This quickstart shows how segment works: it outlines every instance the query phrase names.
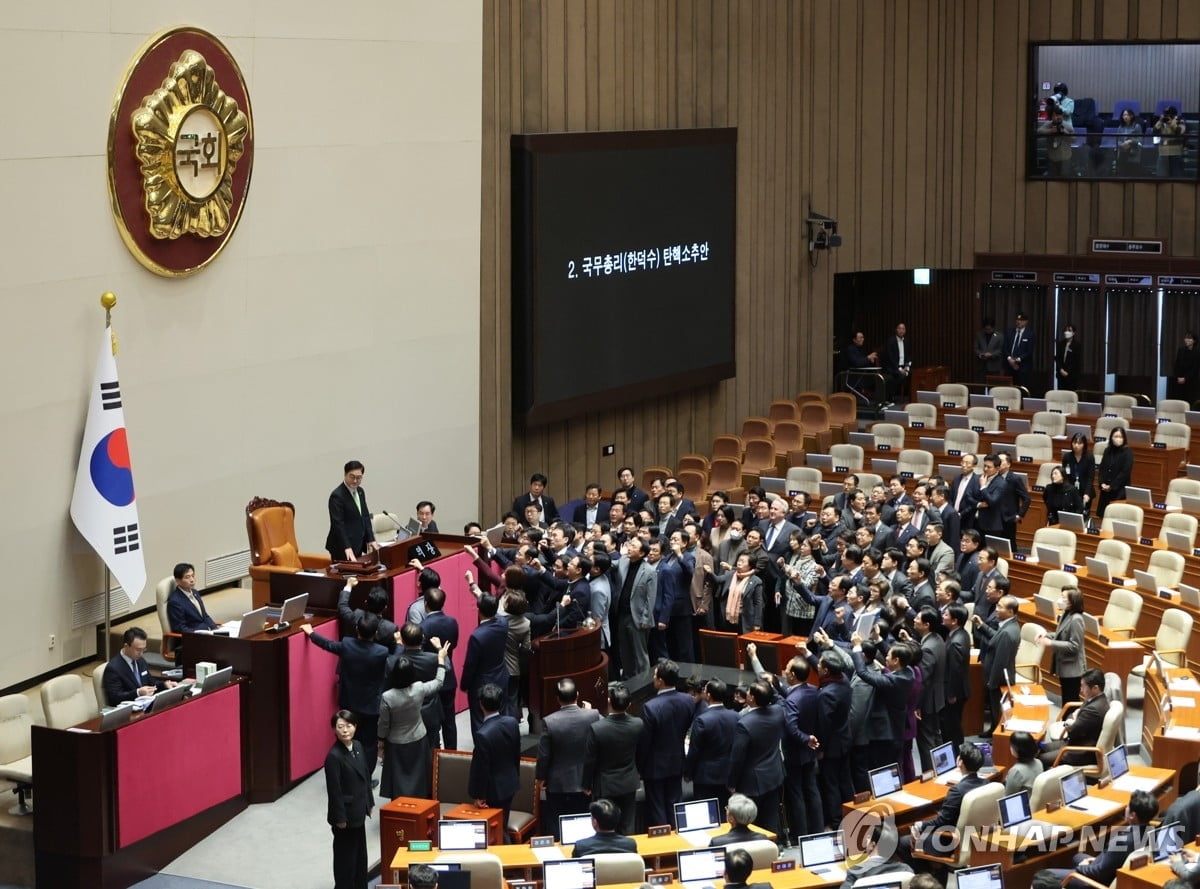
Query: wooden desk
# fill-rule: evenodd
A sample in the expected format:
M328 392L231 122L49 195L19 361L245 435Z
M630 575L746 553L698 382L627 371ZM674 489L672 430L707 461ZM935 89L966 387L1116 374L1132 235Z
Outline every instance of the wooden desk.
M181 663L186 675L193 673L197 661L212 661L221 667L232 666L235 674L249 677L246 707L246 751L250 802L272 802L303 778L322 767L332 741L329 718L337 709L337 656L318 648L295 626L276 635L263 633L244 639L216 635L188 634ZM317 632L336 639L336 620L314 619L312 623Z
M798 866L793 870L773 874L769 868L753 870L747 882L750 886L759 883L770 886L774 889L813 889L840 885L842 881L824 878ZM644 883L619 883L617 884L604 884L603 889L639 889ZM663 885L677 889L682 889L683 884L673 879L671 882Z
M646 860L647 866L655 870L675 870L677 866L677 856L679 852L696 848L673 832L660 837L650 837L645 834L631 835L637 843L637 851ZM489 846L488 853L499 856L507 879L534 879L535 869L540 876L541 861L529 844L513 844L509 845ZM452 861L454 853L433 849L428 852L411 852L405 847L401 847L390 861L393 882L400 882L410 864L429 863L444 858ZM775 835L751 824L751 829L767 839L775 839ZM556 848L566 857L570 857L572 846L557 844ZM728 831L728 824L708 831L710 835L716 836ZM819 883L803 885L823 885Z
M1144 677L1145 697L1144 695L1142 742L1144 754L1157 767L1177 770L1200 759L1200 691L1179 689L1178 681L1182 679L1196 680L1195 674L1183 668L1168 668L1168 680L1177 685L1169 694L1177 702L1171 711L1163 712L1164 681L1152 666ZM1179 700L1190 700L1194 706L1179 706Z
M1174 876L1167 861L1156 863L1152 861L1139 868L1122 867L1118 870L1116 885L1117 889L1159 889ZM1190 842L1183 847L1193 853L1200 853L1200 847L1194 842Z
M855 813L862 817L872 813L890 815L898 827L904 827L924 818L937 809L944 801L949 791L949 785L939 784L933 781L923 782L918 780L903 785L903 791L924 800L923 804L919 805L888 801L886 797L881 800L872 799L862 803L851 802L843 803L843 818Z
M32 726L32 756L37 778L36 802L38 815L33 822L37 889L106 889L129 886L157 872L246 807L243 710L248 690L246 682L238 681L225 688L185 700L158 713L137 717L115 730L99 731L99 717L79 725L80 731Z
M1008 719L1018 719L1041 723L1041 730L1029 731L1039 743L1044 738L1053 710L1052 704L1045 696L1045 688L1039 684L1030 684L1020 683L1008 689L1013 693L1013 709ZM993 735L992 748L993 763L998 767L1007 767L1015 764L1010 745L1012 732L1005 727L1007 722L995 728Z

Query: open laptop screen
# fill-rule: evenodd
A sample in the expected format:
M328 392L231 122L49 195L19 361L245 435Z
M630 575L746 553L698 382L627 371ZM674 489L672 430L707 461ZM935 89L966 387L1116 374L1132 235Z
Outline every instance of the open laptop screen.
M931 759L936 775L940 776L955 769L957 765L957 757L955 753L953 742L948 742L931 749Z
M717 848L682 851L678 852L678 859L679 881L685 883L719 879L723 878L725 869L725 848Z
M718 798L709 798L676 803L674 807L675 813L676 828L678 832L701 830L707 830L717 827L721 822L719 802Z
M1119 745L1105 754L1110 775L1115 780L1126 774L1129 770L1127 755L1124 745Z
M869 779L873 797L878 799L897 791L902 787L902 780L898 764L892 764L869 771Z
M999 805L1001 824L1003 828L1007 829L1031 819L1030 796L1028 791L1024 790L1001 798Z
M800 837L798 842L802 866L808 868L844 861L845 857L845 850L840 831L830 831Z
M592 826L590 813L560 815L559 819L561 843L565 845L573 845L581 839L592 836L595 832Z
M1152 853L1154 862L1161 862L1173 854L1180 851L1184 844L1182 822L1175 821L1150 830L1148 834L1149 847Z
M487 850L487 822L482 820L439 820L438 825L438 848L444 851Z
M279 620L280 623L291 623L300 620L304 617L308 599L308 593L301 594L287 599L283 604Z
M1077 770L1060 779L1062 800L1064 806L1068 806L1087 795L1086 777L1081 770Z
M595 860L590 858L545 861L543 868L543 889L593 889L596 885Z
M957 872L957 881L958 889L1003 889L1002 867L998 863L975 868L964 869Z

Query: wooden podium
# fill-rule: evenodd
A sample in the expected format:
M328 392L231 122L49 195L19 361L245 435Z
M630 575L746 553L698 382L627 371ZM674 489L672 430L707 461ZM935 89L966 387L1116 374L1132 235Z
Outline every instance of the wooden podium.
M598 626L590 629L580 628L557 635L550 634L535 641L533 654L530 660L530 710L532 715L540 718L558 709L556 685L561 678L572 678L576 681L580 702L585 700L602 713L607 713L608 695L608 656L600 650L601 632Z
M923 366L913 368L909 379L909 390L908 397L909 401L915 401L918 391L935 391L938 385L952 381L950 369L942 365L935 366Z
M379 818L381 860L386 868L395 857L398 850L413 840L434 840L434 834L440 815L440 805L436 800L402 797L397 797L379 808Z

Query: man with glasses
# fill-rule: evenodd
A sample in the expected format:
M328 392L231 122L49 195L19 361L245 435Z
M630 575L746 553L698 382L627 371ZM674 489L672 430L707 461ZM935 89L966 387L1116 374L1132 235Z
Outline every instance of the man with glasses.
M122 649L107 663L103 678L103 689L108 706L115 706L123 702L132 701L141 696L152 695L158 691L174 687L176 683L154 679L150 674L144 655L148 645L146 632L137 626L124 631Z
M361 484L365 471L362 462L351 460L344 465L344 481L329 495L328 508L330 519L330 528L325 547L334 561L352 561L367 552L378 549L373 530L371 512L367 504Z

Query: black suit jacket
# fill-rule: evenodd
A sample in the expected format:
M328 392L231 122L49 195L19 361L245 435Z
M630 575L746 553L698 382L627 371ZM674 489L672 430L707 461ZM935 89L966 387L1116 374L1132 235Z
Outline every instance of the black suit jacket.
M374 716L379 714L386 669L389 654L386 648L373 641L347 637L339 641L329 640L315 631L307 638L319 647L339 656L338 674L339 678L338 702L340 707L362 715Z
M818 727L821 702L819 688L803 681L786 689L783 702L786 731L783 746L785 760L789 768L796 764L802 764L816 761L819 752L808 747L809 737L815 735L819 740Z
M729 755L738 718L737 713L723 706L717 707L706 706L696 714L691 727L690 742L686 756L684 774L695 783L724 786L730 771Z
M946 641L945 696L956 698L959 703L969 698L970 688L968 677L968 670L970 658L970 638L966 630L960 627L950 633Z
M217 624L207 612L198 593L195 598L200 608L193 606L186 593L177 586L171 592L167 601L167 609L169 626L173 632L191 632L202 629L216 629Z
M355 636L358 621L368 613L363 609L351 609L350 604L351 589L344 588L339 595L337 607L342 636ZM381 617L375 641L387 648L390 653L394 653L397 646L395 635L398 629L397 624Z
M988 643L982 657L982 664L985 686L989 689L997 689L1004 685L1004 671L1007 670L1009 676L1013 678L1015 671L1015 659L1019 641L1020 628L1016 618L1012 618L989 636L986 632L988 625L976 628L977 635L987 639Z
M942 828L955 826L960 813L963 799L969 792L987 784L987 780L974 773L966 775L948 791L946 798L935 817L924 825L925 832Z
M607 853L637 852L637 843L634 839L615 832L598 833L580 840L575 844L572 853L572 858L578 858Z
M899 373L901 369L900 360L900 352L898 338L894 334L886 340L886 356L884 369L890 373L895 374ZM904 369L910 368L913 363L912 343L905 336L904 342Z
M508 633L507 618L497 617L477 625L468 639L466 655L463 664L461 678L462 687L470 693L477 693L485 684L492 683L503 689L507 688L509 677L506 660Z
M584 786L591 788L593 799L608 798L636 792L641 780L636 767L636 755L639 740L644 728L642 719L623 713L614 712L590 724L585 751Z
M144 659L138 659L135 663L142 677L140 685L136 685L132 669L119 652L109 660L104 673L102 683L105 695L109 706L114 706L122 702L136 700L138 687L153 686L158 690L165 688L165 683L152 678L149 673L149 667Z
M560 517L554 499L543 493L540 499L542 503L543 520L547 526ZM514 499L512 511L519 519L524 520L524 509L534 500L527 492Z
M596 522L610 523L610 502L606 500L600 500L597 505L597 511ZM572 523L583 524L586 526L587 508L586 502L579 504L575 509L571 518Z
M373 799L370 786L370 769L374 767L375 757L373 747L370 756L366 754L360 741L356 739L349 750L340 741L336 742L327 754L324 767L328 800L327 822L331 825L343 824L350 828L363 827L366 819L373 807Z
M443 692L455 691L458 687L453 660L459 641L459 626L457 620L443 611L427 614L421 625L423 633L425 651L434 651L430 639L437 638L443 643L450 641L451 649L445 660L445 677L442 688Z
M1003 531L1004 517L1003 512L1006 499L1006 491L1008 484L1004 476L997 474L985 485L981 481L977 504L975 520L976 527L984 534L998 535Z
M682 776L684 769L684 740L691 725L694 713L694 703L689 694L676 690L669 690L657 694L643 705L644 730L639 740L638 751L638 767L643 778L660 779Z
M979 494L979 477L975 472L958 475L950 484L950 492L949 503L952 507L958 500L959 490L965 486L966 490L958 510L961 521L963 527L969 527L974 521Z
M1109 702L1105 695L1101 694L1093 697L1078 708L1073 722L1064 736L1064 740L1071 746L1091 746L1095 745L1099 737L1105 715L1109 707Z
M1005 523L1014 521L1019 517L1024 517L1031 504L1031 496L1029 492L1023 475L1014 470L1004 474L1006 484L1004 496L1002 503L1002 513Z
M710 847L715 847L761 840L765 837L745 826L734 826L728 831L712 837L709 844Z
M345 548L351 548L356 556L361 555L367 550L367 545L375 540L372 523L372 515L367 503L364 490L360 487L358 493L361 504L361 513L356 506L348 488L342 483L330 493L328 504L328 509L330 520L330 528L326 542L326 549L334 560L345 560Z
M956 559L959 552L959 547L961 539L961 518L954 508L952 502L947 501L940 510L943 530L943 540L953 551Z
M821 744L821 749L826 758L838 758L846 756L850 751L852 741L849 720L852 693L848 678L844 678L825 682L820 686L818 700L817 736Z
M473 752L468 779L468 795L473 799L483 799L491 803L499 803L512 799L519 787L520 735L518 723L514 717L502 715L493 715L484 719L475 735Z
M782 707L777 704L746 709L740 714L734 733L730 754L730 766L727 785L746 795L753 797L781 787L784 780L784 769L780 747L785 731L785 718Z

